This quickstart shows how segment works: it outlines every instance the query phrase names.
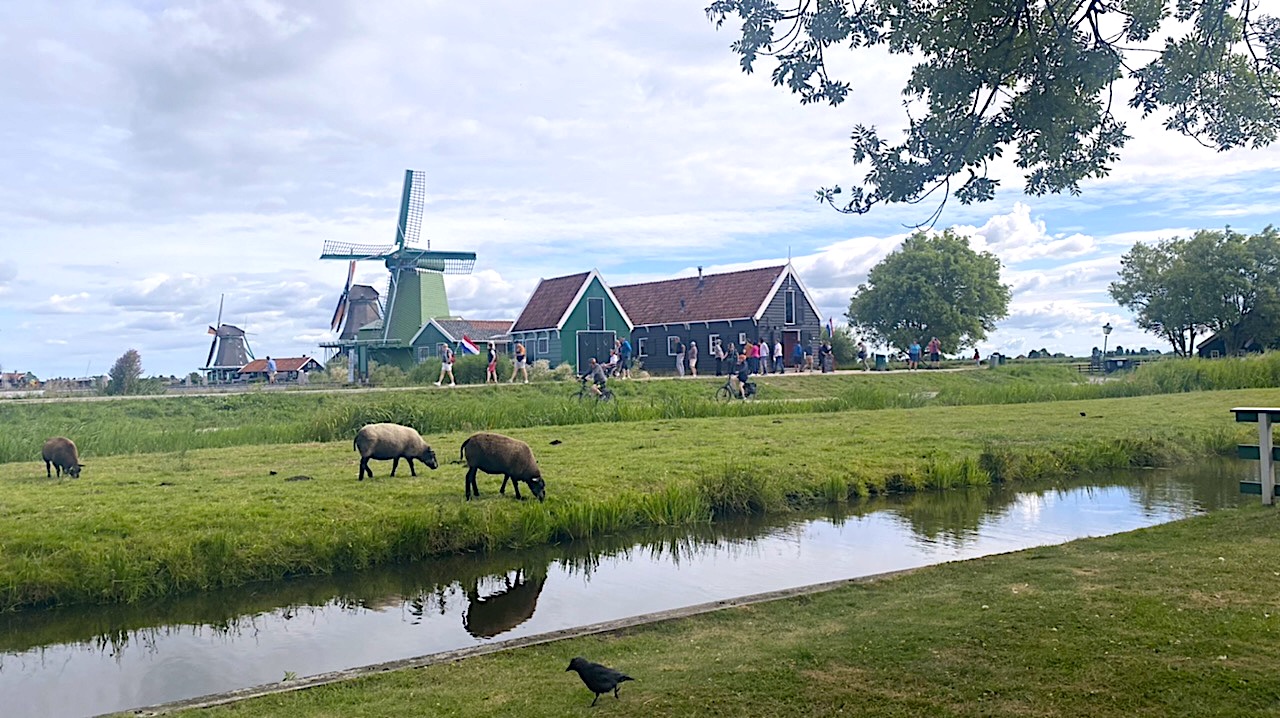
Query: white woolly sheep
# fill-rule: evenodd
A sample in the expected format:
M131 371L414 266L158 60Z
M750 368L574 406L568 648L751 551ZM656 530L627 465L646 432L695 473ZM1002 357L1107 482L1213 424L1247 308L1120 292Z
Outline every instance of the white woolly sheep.
M476 479L477 470L490 474L502 474L504 479L499 492L505 494L506 482L511 481L517 499L522 499L518 485L520 481L524 481L539 501L545 500L545 484L531 449L524 441L494 433L480 432L473 435L463 442L460 452L469 468L466 478L466 500L479 495Z
M391 423L367 424L357 432L353 443L361 458L357 479L362 481L366 473L372 479L373 473L368 464L370 459L385 460L394 460L390 475L394 477L400 458L407 459L412 476L416 476L413 463L415 458L434 470L439 466L435 454L418 432L413 428Z
M42 457L46 465L46 471L47 477L52 477L51 467L56 468L58 477L61 477L64 472L73 478L79 478L81 469L84 465L79 462L78 453L74 442L64 437L54 437L45 442L42 449Z

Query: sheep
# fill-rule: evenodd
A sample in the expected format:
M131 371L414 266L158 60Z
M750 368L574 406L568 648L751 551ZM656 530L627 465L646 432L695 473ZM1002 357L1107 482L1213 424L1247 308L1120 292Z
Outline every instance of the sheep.
M525 442L499 434L481 432L472 435L461 445L460 458L464 458L469 468L466 478L466 500L479 495L476 475L478 470L491 474L500 474L505 477L499 492L505 494L506 482L511 481L517 499L522 499L517 482L524 481L539 501L545 501L545 484L531 449Z
M60 478L64 472L73 478L79 478L81 469L85 465L80 463L76 446L71 440L64 437L54 437L45 442L42 449L42 457L46 465L46 471L47 477L52 477L51 467L55 467Z
M358 480L363 480L366 472L371 479L374 475L368 464L370 459L385 460L394 460L390 475L394 477L400 458L406 458L412 475L416 476L413 463L415 459L421 461L433 470L437 469L438 464L435 454L418 432L413 428L391 423L377 423L363 426L357 433L353 443L355 450L360 453L361 459L358 474Z

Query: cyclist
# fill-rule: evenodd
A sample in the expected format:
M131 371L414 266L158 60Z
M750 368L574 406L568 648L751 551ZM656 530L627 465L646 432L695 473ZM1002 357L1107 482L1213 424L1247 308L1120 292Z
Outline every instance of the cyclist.
M594 382L591 387L592 391L597 397L601 396L607 382L607 377L603 366L599 364L596 358L592 357L589 361L589 366L586 372L580 376L580 380L584 382L590 381Z
M747 398L747 394L750 374L751 374L746 353L739 355L731 373L730 380L730 385L737 395L744 400Z

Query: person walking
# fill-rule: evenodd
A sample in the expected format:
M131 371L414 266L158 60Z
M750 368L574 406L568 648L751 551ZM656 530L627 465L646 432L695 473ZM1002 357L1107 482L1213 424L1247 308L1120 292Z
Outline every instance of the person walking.
M522 342L516 342L514 349L514 356L513 371L509 383L514 383L518 373L523 373L524 383L529 383L527 367L527 356L526 349Z
M804 366L804 358L805 354L803 345L798 339L793 348L792 358L795 369L797 373L801 372Z
M776 373L785 373L783 347L780 339L775 339L773 350L773 367Z
M856 358L862 365L865 371L869 371L870 367L868 361L868 351L863 341L859 340L856 350Z
M493 344L490 344L488 350L488 360L486 372L486 384L491 383L498 383L497 368L497 351Z
M456 386L453 373L454 353L451 347L447 346L442 347L441 356L442 365L439 379L435 382L435 386L441 386L446 373L450 380L450 386Z
M758 344L760 351L760 371L762 375L770 373L770 355L769 344L766 339L761 338Z
M277 369L277 365L274 359L272 359L268 354L266 368L267 376L269 384L273 384L276 383Z
M683 377L685 374L685 347L682 341L677 336L675 347L675 368L677 377Z
M696 342L696 340L691 340L687 352L687 359L691 376L697 378L697 363L699 352Z
M632 347L628 337L624 337L619 346L619 358L621 365L621 378L630 379L630 368L632 356Z

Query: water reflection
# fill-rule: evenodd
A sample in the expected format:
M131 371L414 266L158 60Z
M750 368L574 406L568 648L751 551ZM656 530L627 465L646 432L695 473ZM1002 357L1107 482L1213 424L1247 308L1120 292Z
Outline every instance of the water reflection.
M383 570L258 585L151 604L37 612L0 617L0 693L25 716L70 716L100 713L280 680L286 671L307 675L759 592L963 558L1136 528L1240 502L1235 483L1249 467L1220 461L1179 471L1120 472L1080 482L932 493L877 499L808 516L727 521L673 531L652 531L508 553L456 556Z

